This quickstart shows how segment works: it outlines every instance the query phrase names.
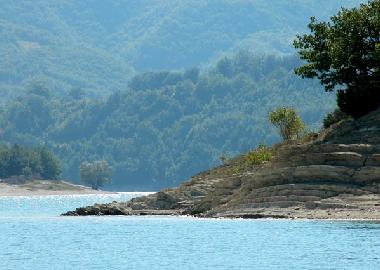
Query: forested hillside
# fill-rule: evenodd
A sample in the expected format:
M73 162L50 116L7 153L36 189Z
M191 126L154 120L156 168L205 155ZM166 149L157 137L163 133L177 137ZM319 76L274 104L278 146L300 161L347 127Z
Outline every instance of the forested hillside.
M334 109L335 100L334 95L325 93L317 83L310 80L302 80L294 75L293 68L301 63L296 57L258 57L245 52L241 52L232 57L223 58L207 71L201 72L195 68L182 72L149 72L135 76L131 81L128 90L116 93L104 100L91 100L75 91L64 97L58 96L42 85L35 85L25 94L3 108L0 118L1 130L0 139L7 142L35 145L46 143L62 159L63 175L69 179L78 180L79 166L82 161L104 159L112 165L114 182L110 188L149 190L175 185L195 173L220 163L220 155L232 156L250 149L261 143L271 144L279 139L275 131L267 124L267 113L279 105L295 106L310 128L318 128L321 120L326 113Z
M201 1L185 0L141 0L137 1L121 0L106 1L100 0L64 0L56 1L40 0L26 1L1 0L0 5L0 93L3 97L0 102L4 103L8 97L17 96L22 89L34 81L43 81L55 92L66 92L75 86L87 90L88 94L101 96L119 90L125 89L128 81L134 74L134 69L140 71L190 68L217 58L225 52L237 49L246 48L258 53L291 53L291 41L295 34L304 31L307 20L311 16L317 14L319 18L325 18L343 6L349 7L363 1L357 0L286 0L205 0Z
M106 160L113 168L113 183L111 188L149 190L174 185L193 174L217 164L221 155L230 156L246 151L262 143L270 144L279 139L267 122L267 113L278 106L294 106L311 129L317 129L326 113L334 109L335 98L333 93L325 94L317 82L296 78L293 69L302 64L294 54L291 43L296 34L305 32L310 15L324 20L343 6L351 7L365 1L357 0L276 0L272 1L258 0L145 0L135 1L123 0L103 1L99 0L21 1L2 0L0 4L0 115L0 138L3 142L34 146L48 146L62 161L63 177L79 182L79 166L82 161Z
M28 148L17 145L12 145L10 148L6 145L0 144L0 176L2 179L14 176L24 175L24 179L28 179L32 180L36 178L48 180L53 180L59 178L61 171L59 163L56 157L52 154L50 150L45 147L32 148Z

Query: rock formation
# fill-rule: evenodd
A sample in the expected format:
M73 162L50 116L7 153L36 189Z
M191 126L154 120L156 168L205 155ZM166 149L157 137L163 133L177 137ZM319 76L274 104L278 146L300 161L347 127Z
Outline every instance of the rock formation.
M241 164L244 159L244 155L231 160L224 165L196 175L177 188L164 190L148 196L133 199L128 202L117 202L80 208L63 215L191 215L203 217L282 218L333 218L380 219L380 109L358 120L347 120L334 125L309 142L282 143L273 147L273 159L263 164L242 169Z

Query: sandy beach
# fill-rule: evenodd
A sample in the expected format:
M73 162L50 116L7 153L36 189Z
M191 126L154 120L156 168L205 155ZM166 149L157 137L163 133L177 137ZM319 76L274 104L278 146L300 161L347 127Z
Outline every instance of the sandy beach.
M95 190L88 187L83 186L79 185L75 185L64 181L48 181L36 180L24 184L14 185L9 184L0 182L0 196L33 196L56 195L69 195L92 194L110 194L114 192L110 192L99 190Z

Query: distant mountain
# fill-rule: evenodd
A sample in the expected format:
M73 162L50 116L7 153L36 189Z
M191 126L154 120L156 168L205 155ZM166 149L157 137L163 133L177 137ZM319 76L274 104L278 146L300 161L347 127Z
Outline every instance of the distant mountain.
M19 90L36 81L42 81L52 90L62 91L77 87L87 90L93 94L101 95L125 88L128 80L134 73L134 69L123 60L104 50L85 41L73 27L66 23L63 14L65 14L64 1L55 1L63 4L53 4L49 1L9 1L5 0L0 2L0 55L1 59L0 68L0 89L3 99L16 94Z
M75 181L79 181L79 166L81 162L105 159L113 168L113 184L107 187L117 190L155 190L163 187L174 186L195 173L220 164L220 156L230 157L249 150L261 143L271 144L279 140L276 130L268 124L267 113L279 106L294 106L312 131L318 129L325 114L335 108L335 95L324 91L317 81L304 80L294 75L293 68L301 63L296 56L276 57L257 57L245 52L240 52L232 57L222 58L206 72L195 68L180 72L148 72L135 76L131 81L129 90L114 94L105 100L92 100L76 94L59 97L38 85L0 110L0 140L4 142L32 145L47 145L61 159L65 178Z
M1 0L0 5L0 92L4 99L15 94L25 85L35 80L44 80L51 89L69 90L73 87L79 87L87 90L94 94L101 95L126 88L128 79L134 74L134 68L140 71L170 69L181 69L206 63L227 51L245 48L257 53L288 53L292 51L290 44L295 33L304 31L309 17L313 15L325 19L343 6L350 7L364 1L356 0L227 0L141 0L137 1L123 0L106 1L102 0L62 0L58 1L42 0L26 1Z

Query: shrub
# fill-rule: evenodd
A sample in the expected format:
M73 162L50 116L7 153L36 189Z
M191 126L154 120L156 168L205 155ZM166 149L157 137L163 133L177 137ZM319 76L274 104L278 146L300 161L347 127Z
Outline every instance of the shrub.
M261 164L272 159L272 150L264 145L259 145L255 150L248 152L245 156L245 165L248 166L260 165Z
M345 113L340 110L341 109L337 109L332 112L327 114L323 121L323 124L324 128L327 128L334 124L339 122L342 120L349 118L349 116Z
M279 129L279 133L284 140L294 139L298 138L305 128L305 126L301 119L295 110L295 109L287 107L281 107L273 111L268 114L268 118L269 122Z

